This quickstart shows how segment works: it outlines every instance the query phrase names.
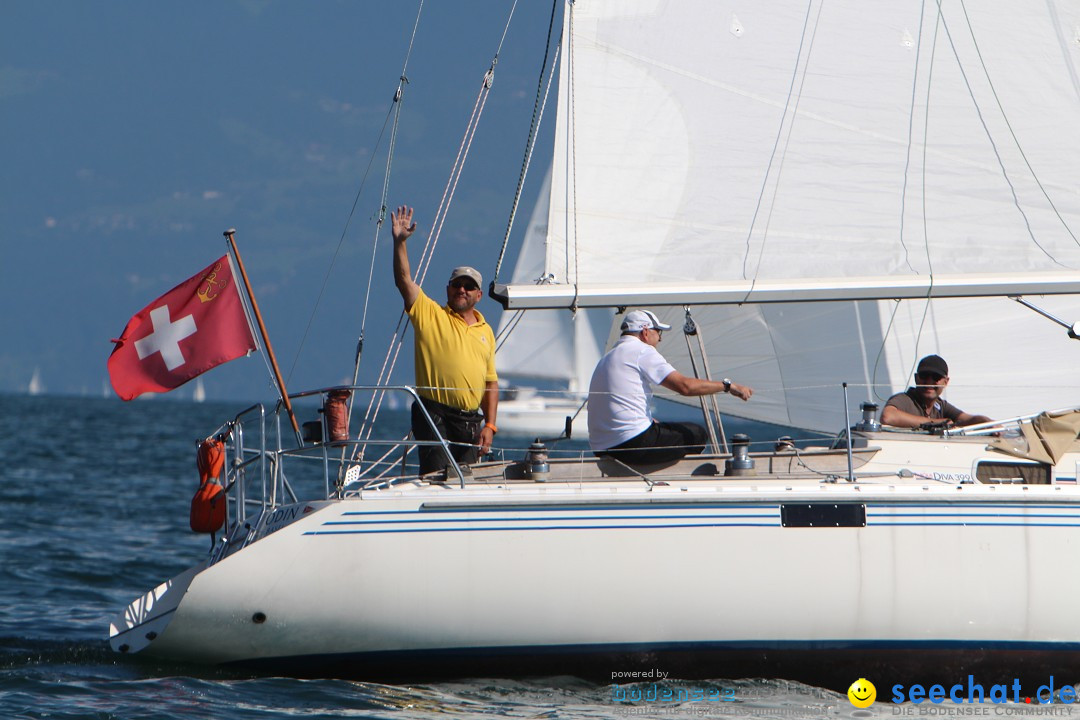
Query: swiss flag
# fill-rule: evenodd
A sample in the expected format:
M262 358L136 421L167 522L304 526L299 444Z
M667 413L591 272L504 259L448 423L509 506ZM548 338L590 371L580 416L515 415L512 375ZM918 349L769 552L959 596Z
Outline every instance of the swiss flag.
M110 380L116 393L124 400L131 400L146 392L167 392L216 366L257 349L241 300L228 254L145 307L128 322L108 360Z

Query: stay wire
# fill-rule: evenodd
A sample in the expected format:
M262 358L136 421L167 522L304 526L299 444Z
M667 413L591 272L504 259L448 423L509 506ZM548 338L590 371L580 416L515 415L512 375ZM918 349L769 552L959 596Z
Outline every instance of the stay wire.
M497 281L508 245L526 178L547 99L557 62L558 46L549 71L548 60L550 54L552 34L559 0L553 0L543 59L537 84L536 96L520 173L508 220L507 226L494 270L492 284ZM545 75L548 75L547 86L545 90Z
M488 94L490 90L496 58L485 73L481 89L475 102L447 184L445 188L433 222L433 230L429 234L421 255L416 276L416 282L422 285L436 246L443 222L447 213L473 137ZM395 368L404 339L404 329L407 324L407 315L402 311L377 380L376 385L385 384ZM382 403L382 393L372 394L365 412L361 427L361 436L366 432L369 438Z
M904 262L912 272L917 273L910 260L908 247L904 239L907 190L912 151L914 142L914 132L916 97L922 48L923 30L926 4L925 0L920 5L920 18L914 65L912 77L912 88L909 112L908 133L905 157L905 166L902 178L903 182L900 199L899 240L904 253ZM924 137L924 151L925 149L925 135ZM925 162L922 170L925 170Z
M964 0L960 0L960 4L976 54L998 109L1016 148L1035 183L1066 231L1076 244L1080 246L1080 241L1063 217L1043 185L1025 153L1006 113L979 47ZM1040 245L1036 240L1036 245L1056 263L1062 265Z
M418 284L422 284L433 257L436 246L474 137L494 79L495 68L517 4L515 0L508 17L496 52L485 75L451 171L449 179L438 207L432 225L433 230L429 234L420 258L416 280ZM402 311L376 383L381 386L392 374L404 340L404 329L407 325L407 315ZM375 393L369 402L362 423L360 434L370 436L383 399L383 393Z
M338 243L324 278L298 348L291 365L287 379L291 379L301 353L310 332L315 317L319 308L330 278L342 248L352 219L364 189L378 150L393 112L393 107L388 111L371 157L363 175Z
M1005 166L1004 160L1001 156L997 143L991 133L970 81L968 75L960 61L959 52L954 41L948 24L942 15L942 25L954 56L957 61L957 67L966 87L977 116L993 151L1003 178L1008 186L1015 205L1022 218L1031 241L1052 262L1062 267L1068 267L1059 261L1040 244L1036 238L1028 217L1021 204L1015 187ZM978 48L975 42L973 30L971 36L978 55ZM961 6L964 10L965 17L968 17L962 1ZM995 101L997 99L996 91L994 92ZM941 0L937 0L940 7ZM979 59L982 64L981 53ZM982 65L985 73L985 64Z
M783 128L791 106L799 71L800 64L804 64L803 55L803 45L805 44L814 0L809 0L807 4L800 41L783 111L765 173L747 234L743 262L742 275L745 280L747 276L747 265L749 258L753 233L767 188L772 169L772 165L776 157L783 134ZM747 293L747 299L753 291L753 283Z
M575 4L571 2L569 6L570 14L567 59L569 63L569 70L567 74L569 79L569 130L568 134L571 157L570 167L572 180L573 216L573 238L574 252L573 275L574 295L571 308L575 313L578 306L579 278L579 257L578 212L576 178L576 65L574 59L575 37L574 30Z
M291 378L309 334L327 287L331 273L336 264L374 162L391 117L394 117L393 135L395 136L400 113L400 98L406 78L406 70L414 45L418 27L425 0L420 0L401 73L393 105L388 110L367 166L363 175L331 261L324 278L297 350L294 356L287 378ZM366 295L360 334L363 339L368 299ZM388 176L392 152L391 148L386 171ZM370 293L372 275L370 271L367 292ZM373 246L371 264L373 269L375 247ZM354 384L357 376L354 371ZM376 245L378 235L376 232Z
M756 268L760 268L769 236L769 229L776 201L780 191L780 185L787 153L801 101L811 59L824 1L818 7L806 52L806 56L802 63L802 70L797 73L800 77L799 86L795 93L795 101L790 113L791 119L788 125L786 134L780 154L780 159L773 188L772 197L766 217L757 259ZM804 35L806 30L804 25Z
M371 292L376 255L380 234L385 220L391 175L403 104L405 87L408 83L407 69L414 46L418 28L423 9L424 1L420 0L410 39L392 104L394 117L388 148L382 188L369 268L368 282L365 291L361 323L360 342L362 347ZM354 385L358 377L360 357L358 351L353 378Z

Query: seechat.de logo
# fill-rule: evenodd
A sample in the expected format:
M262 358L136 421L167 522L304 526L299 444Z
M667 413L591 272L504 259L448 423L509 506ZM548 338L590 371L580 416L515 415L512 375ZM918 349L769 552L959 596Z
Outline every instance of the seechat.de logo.
M866 708L873 704L876 698L876 688L871 682L864 678L860 678L848 688L848 697L852 705L858 708Z

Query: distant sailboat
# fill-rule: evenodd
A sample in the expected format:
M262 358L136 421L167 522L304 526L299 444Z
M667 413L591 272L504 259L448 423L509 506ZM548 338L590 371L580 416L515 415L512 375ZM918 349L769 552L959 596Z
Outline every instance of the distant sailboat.
M192 398L194 402L201 403L205 401L206 397L205 389L203 383L202 378L198 377L195 381L192 393Z
M40 369L35 367L32 377L28 385L28 395L39 395L44 393L46 389L44 384L41 378Z
M499 376L506 383L501 390L497 417L500 431L508 434L553 437L564 431L566 417L574 417L573 435L584 438L587 434L587 412L582 408L593 371L601 356L613 313L606 309L592 309L572 313L567 310L533 310L522 314L507 312L502 315L499 327L499 349L496 359ZM513 273L513 282L544 284L545 245L550 201L551 173L549 168L530 219ZM533 385L538 382L552 384L556 389L544 392Z

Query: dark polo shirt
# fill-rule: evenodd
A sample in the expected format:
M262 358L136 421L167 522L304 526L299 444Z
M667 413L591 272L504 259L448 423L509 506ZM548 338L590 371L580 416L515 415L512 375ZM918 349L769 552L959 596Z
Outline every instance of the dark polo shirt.
M909 387L905 392L896 394L889 398L885 407L892 406L902 411L915 415L922 415L929 420L946 419L956 422L963 412L940 397L928 410L918 401L917 388Z

